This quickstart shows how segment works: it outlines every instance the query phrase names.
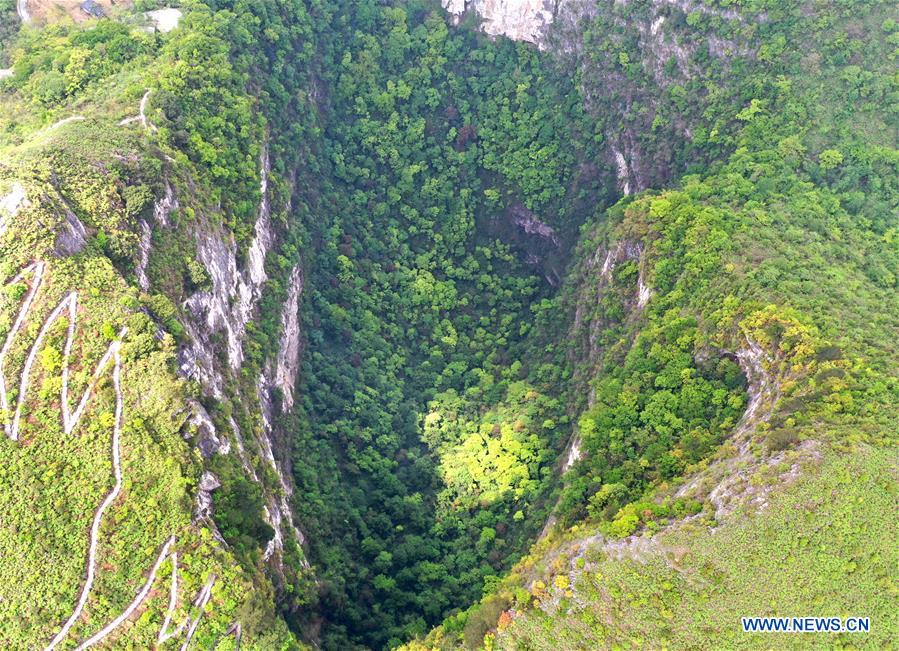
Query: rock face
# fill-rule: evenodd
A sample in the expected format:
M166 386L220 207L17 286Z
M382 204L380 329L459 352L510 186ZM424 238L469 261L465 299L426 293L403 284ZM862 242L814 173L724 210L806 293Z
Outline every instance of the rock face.
M206 269L212 284L211 289L198 292L188 298L184 306L191 317L185 325L190 338L190 344L181 351L179 361L183 375L199 382L215 397L221 397L223 386L222 374L215 361L213 338L217 332L225 335L229 370L236 372L244 360L243 341L247 325L253 315L259 300L266 277L264 267L265 259L274 242L267 193L269 162L267 151L262 154L261 192L262 198L245 269L237 269L237 244L232 234L219 225L203 224L197 231L197 244L198 258Z
M178 9L174 8L164 8L146 12L145 15L153 24L155 29L162 33L168 33L177 27L182 16L182 12Z
M298 264L293 269L289 278L288 295L282 309L281 321L282 331L274 372L271 383L282 391L282 406L285 412L292 408L294 400L293 389L296 381L300 358L299 299L303 289L303 279L302 270Z
M277 387L282 393L281 409L285 413L291 410L294 400L293 392L299 367L300 355L300 344L299 301L303 288L303 269L298 265L293 268L289 280L287 297L282 307L281 322L282 329L276 358L270 360L258 381L257 390L262 418L262 431L256 439L264 456L278 480L279 494L267 493L265 511L267 520L274 530L274 535L267 545L263 560L275 558L278 563L283 552L286 532L302 545L306 539L295 523L290 505L293 489L289 459L289 454L280 454L277 459L275 451L289 449L279 438L284 436L274 424L274 402L272 398L272 390Z
M208 396L219 398L223 395L227 377L239 372L244 361L244 341L248 324L256 315L266 280L265 260L277 243L271 216L268 192L269 158L265 149L261 158L261 197L252 240L243 266L238 264L238 248L233 233L223 226L206 220L195 228L198 260L205 266L211 287L195 292L183 304L187 317L184 323L189 342L179 351L180 374L197 381ZM259 402L261 421L252 431L242 432L233 417L229 422L237 453L247 476L263 487L265 520L275 531L262 556L277 572L283 572L283 553L287 542L292 539L302 546L304 537L294 520L290 505L293 488L289 458L289 446L276 425L273 389L277 387L283 396L281 407L286 412L293 406L293 390L299 366L301 342L299 316L299 302L303 287L303 269L297 264L290 274L286 299L281 309L281 333L277 354L267 362L256 384L256 397ZM197 432L196 443L204 457L231 452L228 441L216 433L211 418L195 403L190 423ZM269 467L276 480L271 484L254 468L244 443L244 433L258 447L261 463ZM155 209L154 221L162 225L167 224L168 212L178 203L167 193ZM211 490L200 485L198 513L211 513ZM224 342L224 361L218 357L218 341Z
M230 450L230 443L227 438L220 437L208 412L199 402L191 400L188 405L190 412L188 422L191 428L195 433L195 442L203 457L208 459L215 454L228 454Z
M16 181L6 195L0 195L0 237L7 230L8 219L15 217L21 207L28 205L25 188Z
M213 511L213 507L212 492L221 486L221 484L217 477L210 471L204 471L200 480L198 488L195 516L198 520L203 519L211 518Z
M607 325L602 318L593 318L589 313L589 307L600 301L612 282L612 273L617 266L627 261L637 261L640 270L636 303L641 308L649 298L651 290L647 287L643 277L643 246L639 241L622 240L610 247L600 246L586 262L584 272L585 277L597 278L594 284L585 283L575 314L574 327L575 331L585 327L584 332L588 335L587 350L588 359L591 365L598 360L600 352L599 340L601 332ZM599 270L598 277L595 270Z
M496 235L521 250L525 263L539 270L551 287L560 286L562 279L562 268L559 255L563 249L561 238L555 229L522 204L515 202L497 222Z
M631 317L639 313L651 297L652 291L646 284L644 278L644 246L638 241L622 240L611 246L599 246L592 256L585 261L584 276L597 279L593 282L584 284L580 292L575 315L573 333L581 333L586 336L585 368L594 369L601 358L602 348L600 341L602 332L609 326L602 316L590 313L591 307L600 302L613 283L613 271L617 266L628 261L635 261L639 265L637 293L628 310ZM565 453L565 461L562 468L564 473L583 458L582 443L579 427L575 426ZM587 408L592 407L595 403L595 395L591 389L587 395ZM579 381L583 382L594 373L589 371L584 375L580 375Z
M147 273L150 253L152 246L152 229L150 225L147 221L142 219L139 224L141 231L139 243L138 260L135 271L139 286L143 292L149 291L150 283Z
M141 291L149 291L150 282L146 272L148 267L150 254L152 247L152 235L153 227L149 221L141 219L139 223L141 231L139 243L139 253L135 271ZM178 208L179 204L172 185L166 180L164 195L154 203L153 221L157 226L168 228L170 224L169 217L172 211Z
M62 257L74 255L82 250L87 242L87 233L84 225L71 210L66 210L66 219L57 235L54 251L56 255Z
M511 209L514 224L525 234L538 237L550 243L555 247L558 247L560 243L557 235L552 227L539 220L530 210L520 205L516 205Z
M276 560L280 566L281 560L280 556L284 549L284 533L285 529L292 534L301 546L306 540L295 523L289 502L293 494L293 486L290 476L290 469L286 461L279 461L275 456L275 429L273 423L273 410L270 381L263 372L259 379L257 390L261 408L263 425L261 435L257 439L264 456L277 477L281 495L268 493L266 497L267 504L264 508L267 520L274 530L274 535L267 545L262 559L267 561L277 554Z
M442 0L443 7L453 18L454 23L458 23L464 13L469 10L474 12L482 19L481 28L484 32L492 36L505 36L511 39L540 44L545 30L553 21L554 12L558 3L552 0Z

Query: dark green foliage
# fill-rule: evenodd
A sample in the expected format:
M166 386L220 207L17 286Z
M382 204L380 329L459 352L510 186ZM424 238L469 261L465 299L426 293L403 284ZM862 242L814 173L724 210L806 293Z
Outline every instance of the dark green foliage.
M331 84L325 154L335 177L323 187L319 210L306 223L315 245L306 292L305 329L307 340L302 392L304 417L288 427L297 433L293 469L302 499L296 503L325 587L321 609L329 618L324 644L334 649L354 642L380 646L400 641L481 593L484 581L507 568L541 524L549 504L555 458L571 427L562 402L554 397L567 375L566 363L540 324L558 317L558 306L548 299L552 288L522 261L527 256L507 208L523 204L559 232L571 232L581 218L568 194L577 176L577 142L566 136L564 120L581 115L565 80L550 77L534 49L506 42L492 43L448 29L442 17L423 7L387 8L364 2L348 4L333 16L332 31L322 35L326 56L323 75Z
M689 14L667 5L657 44L678 44L666 61L655 61L645 34L658 2L598 3L556 58L527 45L449 27L435 2L226 0L186 5L180 28L169 34L147 34L114 20L24 30L18 38L12 76L3 86L0 142L17 165L0 173L40 181L44 195L27 217L53 224L68 207L88 228L86 255L109 260L123 277L132 277L140 229L165 181L175 185L181 206L168 229L153 229L148 294L124 290L108 304L132 312L134 359L167 350L154 378L175 367L172 338L155 341L157 324L183 344L183 300L210 285L210 273L198 262L195 233L208 228L234 235L242 266L260 206L260 161L267 146L271 213L277 244L265 262L266 283L256 319L247 325L243 368L225 379L224 399L211 410L222 433L237 422L261 483L251 481L236 456L216 456L207 463L223 484L214 494L217 525L242 570L251 571L263 600L277 600L297 632L317 631L322 648L390 647L422 634L449 615L443 632L471 648L480 644L512 602L523 611L546 590L502 592L499 579L526 551L552 513L563 526L584 523L612 538L653 531L703 510L700 500L672 498L671 487L709 462L746 410L747 381L734 358L751 340L769 353L765 368L782 390L760 437L767 451L788 454L812 436L845 446L888 443L897 394L894 296L897 288L896 21L882 18L884 3L704 2ZM277 419L278 455L292 458L297 521L306 535L316 583L303 568L303 550L288 540L276 597L262 575L261 552L274 532L264 521L265 496L282 490L253 439L262 427L256 397L260 373L277 355L288 275L297 264L304 270L302 371L295 412ZM613 150L628 153L636 186L659 188L615 204ZM53 245L45 226L19 235L4 274ZM267 630L272 610L253 598L239 606L246 629ZM61 329L38 359L50 381L60 365ZM560 455L576 431L582 457L562 479ZM96 315L95 342L109 342L122 319ZM125 124L148 87L148 128ZM17 283L4 291L3 329L26 286ZM632 249L608 274L600 271L603 257L619 243ZM46 407L37 401L26 415L50 428ZM79 112L89 117L53 132L48 125ZM0 27L0 66L12 48ZM569 577L557 576L564 610ZM153 428L135 421L133 431L150 436Z
M223 485L213 492L213 501L216 523L227 542L239 553L243 554L263 548L275 532L265 521L263 515L263 501L260 486L247 477L244 470L233 456L218 456L212 470Z
M16 0L2 0L0 3L0 68L8 67L10 58L8 50L17 32L19 21L16 12Z

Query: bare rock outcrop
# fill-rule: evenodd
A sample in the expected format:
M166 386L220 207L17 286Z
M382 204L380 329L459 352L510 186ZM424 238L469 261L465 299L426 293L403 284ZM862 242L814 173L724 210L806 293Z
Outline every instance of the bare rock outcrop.
M454 23L458 23L467 10L474 12L481 18L481 30L492 36L504 36L514 40L526 41L540 45L546 28L552 23L557 3L553 0L443 0L443 7L452 17Z
M190 341L179 353L179 361L182 374L197 381L214 397L221 397L223 388L223 370L216 362L214 339L218 333L224 334L227 356L227 368L235 373L244 361L243 342L247 325L254 314L267 276L264 268L265 260L275 241L271 220L267 190L269 163L267 151L262 154L261 192L262 197L245 268L239 270L237 244L233 235L222 226L207 222L196 230L198 259L205 267L211 281L211 288L199 291L188 298L183 304L189 317L185 325Z
M163 196L155 202L152 220L143 219L139 220L140 234L138 249L138 258L135 271L139 286L143 292L149 291L150 283L147 273L152 246L152 234L154 225L165 228L170 226L170 213L179 207L178 201L172 186L167 180Z
M195 516L197 520L211 518L213 513L213 505L212 492L221 487L221 483L218 479L215 474L208 470L203 472L198 486L196 511Z
M6 232L11 219L17 215L20 209L27 206L28 202L25 188L19 182L14 182L7 193L0 196L0 237Z
M281 322L281 336L273 371L270 371L271 384L281 389L282 399L282 407L286 412L292 408L294 401L294 385L296 381L299 366L301 349L299 315L299 301L303 288L303 274L301 266L295 265L288 280L288 293L282 309Z
M57 234L54 248L54 252L57 256L62 257L74 255L81 251L87 243L87 232L85 226L71 210L67 210L65 220Z

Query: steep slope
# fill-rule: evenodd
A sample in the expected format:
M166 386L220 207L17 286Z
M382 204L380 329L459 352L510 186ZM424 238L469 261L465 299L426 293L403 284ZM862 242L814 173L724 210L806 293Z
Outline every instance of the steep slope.
M137 244L137 234L128 230L122 193L137 187L148 162L132 132L123 134L87 155L78 151L79 133L95 146L96 123L87 119L59 126L8 151L12 165L3 167L4 181L16 201L3 232L3 346L0 364L4 424L3 555L3 644L15 649L46 643L50 649L122 636L147 646L173 628L172 644L186 643L189 635L206 644L249 622L251 635L263 648L277 637L289 638L285 628L275 626L263 591L245 598L254 576L241 568L215 540L216 532L192 517L200 465L181 436L191 434L190 387L174 375L176 340L154 323L154 312L141 310L141 299L115 266L115 242ZM152 195L141 197L152 211ZM172 600L164 599L170 581Z
M766 637L740 635L740 615L803 612L864 613L877 623L869 641L887 644L896 629L887 586L894 575L896 526L891 511L895 497L896 347L897 316L892 274L872 273L871 259L896 265L891 239L861 228L827 189L808 185L777 164L769 170L783 186L762 201L755 182L744 187L758 200L749 208L728 193L750 157L743 155L717 175L686 181L683 189L635 200L619 210L620 225L603 224L593 244L586 244L576 273L576 305L582 310L574 330L589 363L590 407L579 419L579 454L568 473L557 517L570 528L549 533L483 605L443 626L430 643L446 644L457 638L475 647L486 629L499 625L494 644L514 649L522 641L535 648L619 645L685 647L710 639L727 646L754 648L769 644ZM824 224L840 236L817 238L816 256L788 256ZM758 271L774 264L791 267L781 283L758 284ZM627 242L639 256L641 271L630 260L612 264L621 248L605 242ZM814 277L814 292L796 291L793 281ZM749 403L742 402L737 362L748 382ZM704 388L717 377L725 384L703 397ZM641 307L641 279L651 296ZM599 300L588 310L585 298L598 296ZM604 267L612 278L600 284Z
M884 4L858 3L850 9L777 4L777 23L766 13L744 56L730 65L730 86L692 95L693 105L671 103L687 84L713 89L715 66L688 74L691 52L669 53L665 75L655 69L660 39L684 43L698 25L709 42L748 22L751 8L705 25L710 9L681 8L683 30L652 41L638 35L662 6L671 23L670 5L615 5L588 12L590 29L615 26L599 33L600 52L572 34L575 23L560 25L563 59L583 62L578 79L594 111L623 109L622 118L602 118L624 193L664 182L689 155L698 174L681 177L674 189L627 198L588 228L566 283L579 422L562 463L565 487L541 542L477 607L449 619L424 640L424 647L560 648L767 647L771 637L741 634L739 616L805 613L871 616L875 628L864 644L889 645L897 627L886 586L895 581L894 517L897 398L895 337L899 324L895 300L897 206L894 83L881 62L892 57L895 23ZM652 92L640 112L615 90L623 77ZM692 143L659 143L656 125L665 133L671 124ZM699 166L720 145L734 149L723 163ZM866 62L869 73L861 90L854 72ZM633 159L654 162L636 173ZM679 153L665 164L662 147ZM600 53L611 45L617 57L603 59ZM633 119L653 127L633 132ZM719 143L701 149L711 134Z
M318 631L324 648L387 647L428 629L452 609L478 598L484 585L510 566L539 530L552 503L553 463L571 428L562 402L552 395L568 364L550 336L559 305L552 299L562 261L593 198L612 191L610 180L584 161L592 145L589 137L572 138L568 121L583 116L567 79L547 71L535 50L450 30L435 4L388 7L369 0L333 4L331 21L322 21L320 99L323 109L320 209L303 217L312 241L307 250L302 330L306 337L296 412L285 419L285 429L295 433L293 467L299 498L295 503L318 581L319 601L297 614L298 629Z
M260 26L251 13L214 12L197 4L171 34L146 34L141 27L110 21L23 31L13 52L13 68L2 95L0 250L3 284L0 372L6 467L3 477L2 641L9 648L86 648L95 644L275 648L297 645L277 611L309 598L301 534L293 520L287 446L271 423L273 412L291 407L288 399L273 403L275 387L293 388L298 361L296 312L302 274L293 231L284 224L299 149L282 154L287 122L266 120L267 111L287 120L294 109L291 98L259 100L272 86L246 84L250 70L287 49L231 51L254 41L246 26ZM298 35L306 19L282 7L269 21L288 20ZM299 118L289 125L293 134L303 129Z
M897 286L896 21L887 2L474 2L461 22L429 0L237 1L182 5L175 25L122 5L113 19L26 25L14 38L1 34L0 142L0 416L7 462L0 474L0 641L10 648L122 647L317 648L484 647L520 648L770 646L770 638L740 635L739 615L868 615L876 626L864 644L887 646L893 641L897 404Z

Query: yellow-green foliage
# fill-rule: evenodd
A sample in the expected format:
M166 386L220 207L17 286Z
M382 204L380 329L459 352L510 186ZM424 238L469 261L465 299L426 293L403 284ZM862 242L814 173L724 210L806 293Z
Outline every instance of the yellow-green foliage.
M802 613L835 617L871 616L871 633L862 637L847 634L826 637L826 644L879 648L893 644L897 623L894 605L897 595L894 577L899 555L894 541L898 533L894 516L896 459L895 452L862 445L850 454L827 452L823 461L805 468L798 482L776 493L762 512L742 514L710 534L704 525L685 526L655 538L652 551L639 560L606 558L589 564L572 586L577 599L565 611L549 614L540 609L527 610L497 634L497 649L615 648L628 649L704 647L713 639L715 648L766 649L780 642L765 634L742 634L740 616L798 616ZM790 636L790 648L811 648L822 642L820 636Z
M64 296L77 291L76 323L69 363L69 401L72 411L91 382L95 368L113 340L127 327L122 349L123 424L121 434L122 490L101 519L95 579L83 613L61 647L67 648L95 633L123 611L143 585L164 543L173 535L178 556L178 598L173 627L198 613L190 605L212 574L216 577L211 599L193 638L195 646L210 647L237 620L243 626L243 644L258 649L286 648L294 639L274 612L274 595L259 574L241 567L205 525L192 523L200 464L183 438L187 400L196 390L175 375L175 339L179 329L171 300L160 295L160 315L142 313L137 290L128 285L138 240L138 217L147 216L162 185L162 160L141 141L137 128L107 129L108 122L92 117L28 135L20 144L4 147L0 175L4 189L15 180L25 188L26 200L0 240L0 340L4 343L35 279L33 273L10 285L5 284L31 261L45 261L43 281L23 325L11 345L2 369L14 411L19 395L19 378L39 329ZM112 442L116 405L110 362L99 376L81 422L70 435L63 432L60 397L69 314L65 310L49 328L31 372L18 442L0 435L3 460L0 477L0 644L11 649L46 645L73 612L85 580L89 531L94 513L113 486ZM109 637L146 649L154 644L167 610L171 563L163 563L148 599ZM82 251L67 258L56 254L57 235L73 217L86 227ZM153 317L164 318L169 331L159 338ZM234 637L222 639L218 648L233 648ZM183 644L183 634L167 643L172 646ZM11 412L0 415L4 425L12 416Z

